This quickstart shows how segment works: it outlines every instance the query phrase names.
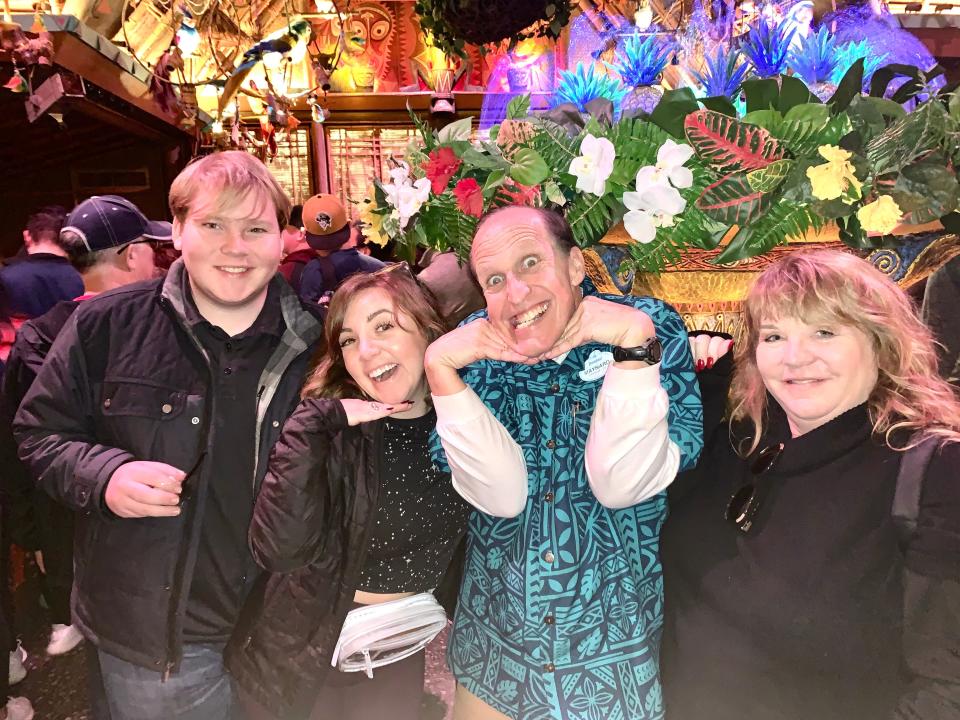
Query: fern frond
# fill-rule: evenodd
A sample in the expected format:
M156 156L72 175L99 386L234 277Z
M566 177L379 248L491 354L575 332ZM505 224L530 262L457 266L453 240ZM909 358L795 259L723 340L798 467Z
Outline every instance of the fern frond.
M583 132L571 138L562 127L549 121L541 120L536 123L539 131L528 144L540 154L549 167L563 171L569 167L571 161L579 155L578 149L582 140Z
M763 254L774 247L784 244L791 238L803 238L811 229L819 230L827 223L826 219L813 212L810 207L781 201L764 214L748 225L741 228L724 251L714 262L726 263Z
M600 197L585 193L578 196L566 209L566 218L571 227L575 241L582 248L590 247L598 242L608 231L611 227L621 220L625 212L625 208L619 198L623 191L613 190Z

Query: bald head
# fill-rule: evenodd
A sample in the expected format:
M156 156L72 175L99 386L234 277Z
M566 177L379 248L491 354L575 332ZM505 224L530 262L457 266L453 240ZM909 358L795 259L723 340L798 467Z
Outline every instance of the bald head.
M471 265L486 300L489 320L503 337L508 338L517 351L529 357L536 357L546 352L556 343L576 309L580 296L578 287L584 277L583 254L573 243L569 227L563 217L545 209L522 207L508 207L489 214L478 224L471 250Z

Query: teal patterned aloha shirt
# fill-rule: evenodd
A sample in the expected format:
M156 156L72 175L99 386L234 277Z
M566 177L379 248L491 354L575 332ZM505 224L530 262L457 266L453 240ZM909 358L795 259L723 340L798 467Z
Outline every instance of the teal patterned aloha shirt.
M528 470L529 491L526 509L516 518L498 518L474 510L469 527L467 557L459 602L448 647L448 662L458 682L489 705L516 720L631 720L664 717L657 664L663 605L659 534L668 512L665 492L628 509L612 510L600 505L590 489L584 465L585 444L602 376L582 372L591 353L612 349L593 342L572 350L561 364L549 360L532 366L485 360L462 370L463 377L523 449ZM588 281L583 292L641 309L651 317L664 348L660 380L669 397L669 437L680 448L680 470L694 466L702 446L702 408L685 327L677 312L657 299L599 295ZM446 468L445 454L434 432L433 461ZM485 316L485 310L464 321Z

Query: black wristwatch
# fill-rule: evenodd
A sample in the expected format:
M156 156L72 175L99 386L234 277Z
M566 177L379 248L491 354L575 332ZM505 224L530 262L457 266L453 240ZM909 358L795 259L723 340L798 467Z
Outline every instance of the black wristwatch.
M660 342L656 337L652 337L639 346L626 348L622 347L613 347L613 358L615 362L634 361L641 361L653 366L660 361L662 354L662 346Z

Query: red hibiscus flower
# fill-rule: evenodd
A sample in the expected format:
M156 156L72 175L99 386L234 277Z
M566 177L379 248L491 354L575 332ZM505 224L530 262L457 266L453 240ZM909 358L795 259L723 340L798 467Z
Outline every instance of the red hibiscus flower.
M483 211L483 200L482 189L475 179L471 178L466 178L460 180L453 189L453 193L457 200L457 204L459 209L466 214L476 217L480 217Z
M429 160L424 166L425 175L431 182L432 192L436 195L441 194L446 188L449 181L461 165L461 161L450 147L442 147L429 153Z

